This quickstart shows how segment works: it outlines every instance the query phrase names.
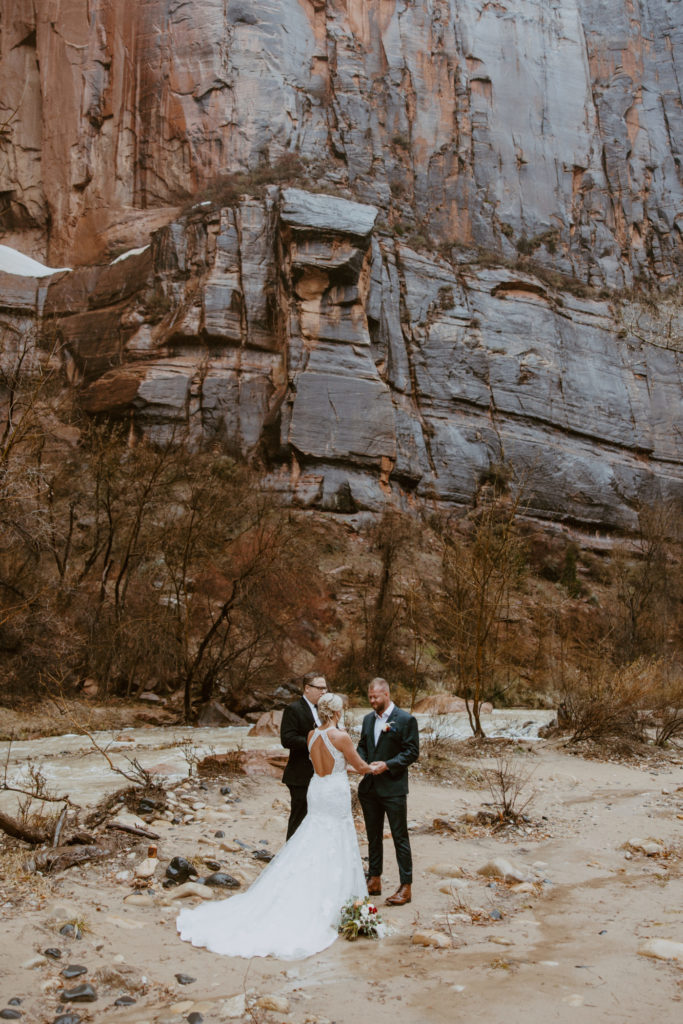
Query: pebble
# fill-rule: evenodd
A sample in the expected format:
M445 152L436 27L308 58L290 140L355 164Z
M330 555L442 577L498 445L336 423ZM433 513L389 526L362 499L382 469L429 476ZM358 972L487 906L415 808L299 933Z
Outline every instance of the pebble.
M125 869L116 873L115 877L116 881L123 882L128 881L132 876L132 871Z
M488 942L503 946L513 946L514 942L511 940L501 936L488 936Z
M68 922L59 929L59 933L64 936L76 939L81 939L82 935L80 928L75 924L71 922Z
M449 882L440 886L438 891L444 894L454 896L458 890L462 890L467 888L467 882L460 879L452 878Z
M63 969L61 973L64 978L71 979L87 973L87 968L82 965L69 965Z
M233 1019L242 1017L246 1011L246 999L244 993L240 993L222 1002L220 1009L221 1015L221 1019Z
M180 899L192 896L198 896L204 899L211 899L214 895L213 889L209 886L194 882L188 881L169 892L166 897L167 900L173 900Z
M177 856L172 858L166 869L166 878L173 883L184 883L192 876L197 876L198 872L190 862L185 858L180 856Z
M22 1015L21 1011L14 1009L8 1008L0 1010L0 1019L4 1019L15 1020L20 1019Z
M81 1024L81 1018L78 1014L72 1013L67 1013L59 1016L54 1019L54 1024Z
M490 919L499 921L503 919L503 915L502 915L501 911L496 908L491 910L489 915Z
M194 983L197 979L191 976L187 975L183 973L176 973L175 977L178 983L182 985L186 985Z
M65 1002L93 1002L97 1000L98 996L96 991L90 983L84 983L72 989L62 991L60 995L60 1001Z
M477 870L477 873L486 877L495 877L504 879L506 881L523 882L528 880L528 872L522 868L501 857L497 857L489 861Z
M683 961L683 943L677 942L670 940L658 938L653 938L646 941L638 950L639 955L665 960L674 960Z
M197 1012L191 1012L187 1018L188 1024L202 1024L204 1019L201 1013Z
M26 961L21 965L22 969L31 970L46 964L48 962L45 956L41 955L38 955L33 957Z
M114 1003L115 1006L128 1006L136 1004L137 1001L132 997L127 995L125 995L116 999Z
M450 948L452 945L452 940L450 936L445 933L431 930L421 930L413 933L411 941L415 945L421 945L426 947L443 948Z
M438 863L430 866L427 870L432 873L444 878L457 878L462 877L463 871L461 867L457 865Z
M219 861L211 859L206 859L205 862L206 866L210 868L212 872L217 872L221 870L221 864Z
M204 879L204 885L234 889L239 888L241 883L231 875L224 872L216 871Z
M18 997L13 997L8 1000L8 1005L11 1006L16 1006L21 1005L22 1001L22 999Z
M53 959L60 959L62 956L62 952L59 948L53 947L48 947L43 951L44 955Z
M627 845L633 850L644 853L648 856L657 856L665 852L664 844L659 841L647 840L643 840L636 838L629 840Z
M216 838L220 838L221 839L225 837L225 832L222 830L217 830L214 834L215 839Z
M261 1009L278 1013L284 1013L286 1014L290 1012L290 1005L289 1001L286 997L266 994L260 997L256 1001L256 1006Z
M220 794L224 796L230 795L231 791L231 787L226 785L227 786L222 786L220 789Z
M252 855L253 859L260 861L266 862L270 862L274 858L275 854L265 849L264 849L254 851Z
M150 893L134 892L124 897L123 901L128 905L147 907L155 906L155 901L153 895Z

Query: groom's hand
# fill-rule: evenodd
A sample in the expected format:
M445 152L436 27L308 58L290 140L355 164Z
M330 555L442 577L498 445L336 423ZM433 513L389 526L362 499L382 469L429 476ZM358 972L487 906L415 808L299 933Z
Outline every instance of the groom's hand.
M386 762L381 761L371 762L371 770L374 775L380 774L387 771L387 766Z

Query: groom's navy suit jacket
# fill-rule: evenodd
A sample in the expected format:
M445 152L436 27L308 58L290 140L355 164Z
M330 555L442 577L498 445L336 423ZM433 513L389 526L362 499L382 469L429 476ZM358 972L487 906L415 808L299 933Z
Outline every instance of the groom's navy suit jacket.
M374 711L366 715L363 720L360 739L357 749L359 754L366 762L383 761L387 764L387 771L375 776L369 774L364 776L359 784L359 797L372 788L379 798L406 795L408 791L408 768L419 757L419 736L417 722L413 716L395 706L383 728L375 746L374 734L376 717Z

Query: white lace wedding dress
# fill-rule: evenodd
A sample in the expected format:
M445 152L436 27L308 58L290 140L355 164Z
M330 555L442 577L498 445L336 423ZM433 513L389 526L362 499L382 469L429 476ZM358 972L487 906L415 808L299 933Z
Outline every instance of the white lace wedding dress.
M336 940L341 907L349 899L368 895L351 809L350 790L344 755L334 747L326 732L316 729L311 736L309 750L319 737L334 758L334 770L327 776L313 775L308 791L308 813L299 828L246 892L222 901L207 903L193 909L183 909L176 920L181 939L219 954L246 958L271 955L284 960L302 959L326 948Z

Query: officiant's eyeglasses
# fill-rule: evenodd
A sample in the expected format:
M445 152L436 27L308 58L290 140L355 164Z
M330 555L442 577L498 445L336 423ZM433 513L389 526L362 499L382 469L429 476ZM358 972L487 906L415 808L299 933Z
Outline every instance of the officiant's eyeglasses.
M305 684L310 688L323 691L327 691L327 687L326 684L321 685L310 683Z

